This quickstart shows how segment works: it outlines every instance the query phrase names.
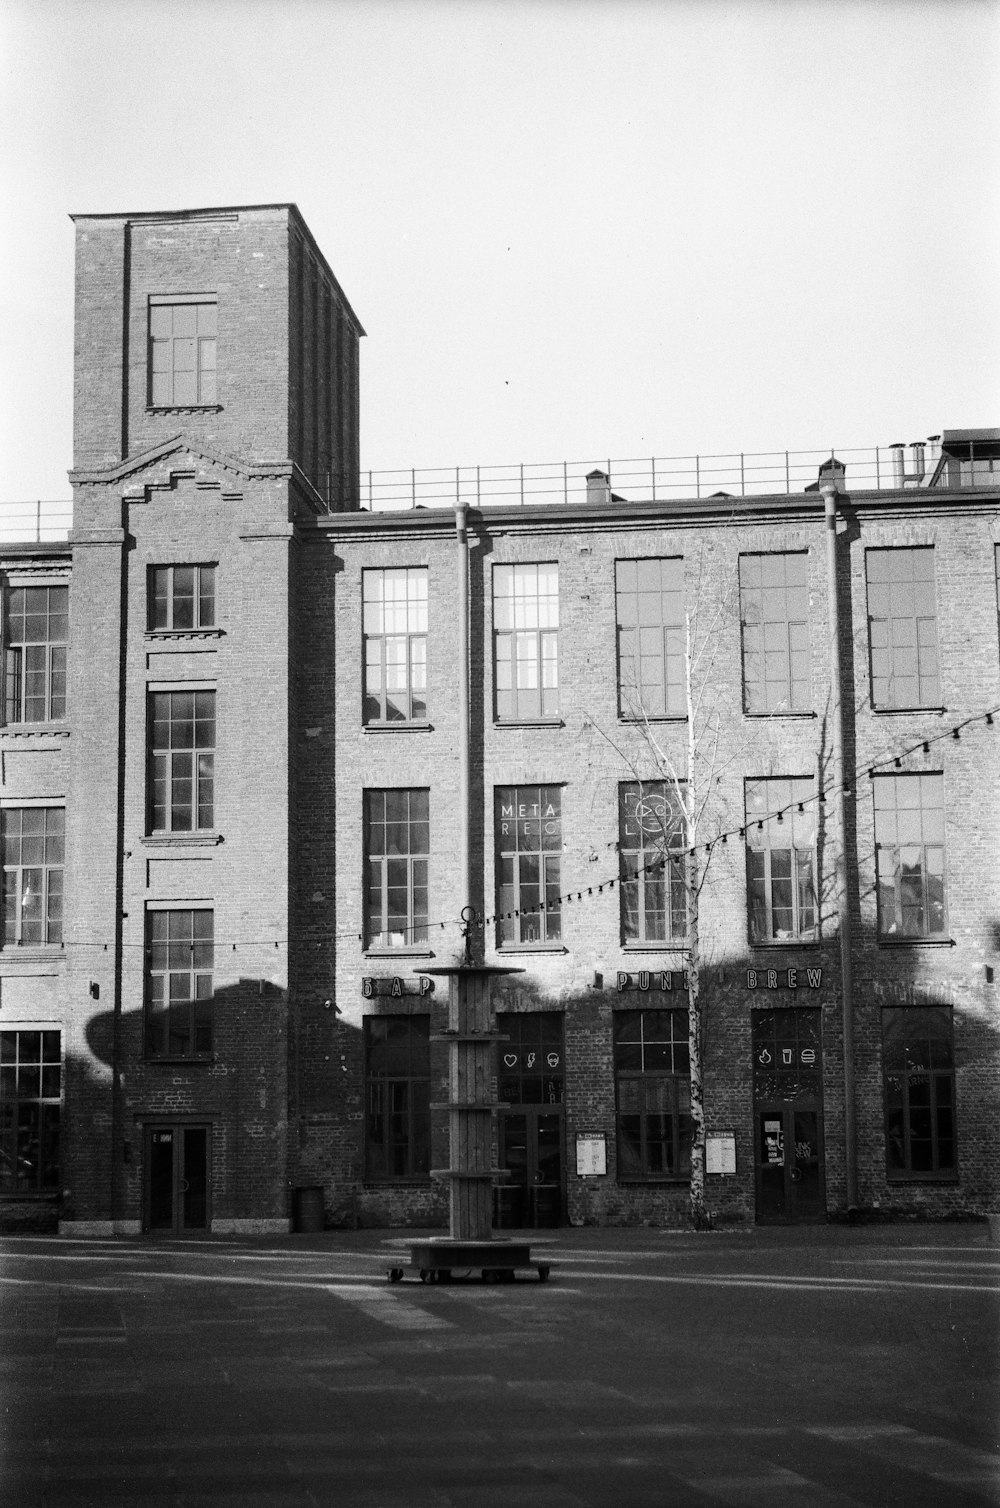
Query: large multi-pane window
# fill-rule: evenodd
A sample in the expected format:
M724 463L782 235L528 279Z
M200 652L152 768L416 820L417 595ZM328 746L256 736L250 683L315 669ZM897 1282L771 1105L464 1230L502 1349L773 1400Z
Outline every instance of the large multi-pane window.
M173 630L177 631L207 629L215 627L215 604L216 568L214 564L199 565L171 565L151 567L149 575L149 604L148 625L150 630Z
M61 1097L61 1039L59 1030L7 1029L0 1031L0 1193L38 1193L59 1189L59 1132Z
M150 694L150 825L151 832L188 832L212 829L214 820L215 692L210 690L154 692Z
M40 586L11 586L5 593L4 630L5 715L7 723L40 722L63 719L66 713L66 675L68 632L68 587L58 585Z
M216 404L217 399L216 366L217 303L215 294L183 296L151 296L149 303L149 402L152 407L193 407Z
M0 810L0 846L2 850L4 946L27 946L62 943L64 889L65 813L62 807L19 807Z
M885 1008L882 1013L887 1167L889 1178L954 1176L957 1168L955 1129L955 1095L952 1008L935 1006L931 1007Z
M365 1177L372 1181L427 1179L430 1167L429 1050L429 1015L366 1016L364 1023L366 1071L366 1100Z
M541 719L558 717L558 628L559 624L558 567L554 562L545 564L495 565L493 572L493 598L495 706L497 719Z
M810 673L808 556L804 551L767 554L741 554L739 561L739 578L743 656L744 708L748 714L774 714L810 711L812 702Z
M616 563L616 606L618 647L619 711L626 718L684 716L686 708L684 671L685 645L684 567L683 558L620 560Z
M871 698L874 709L932 708L942 703L938 657L933 547L869 549L866 555L871 671Z
M147 912L147 987L146 1030L147 1052L150 1057L187 1058L211 1055L213 1043L214 912L210 909L161 909Z
M498 787L495 792L495 836L497 864L498 941L500 945L541 944L560 941L561 933L560 888L561 832L561 788L557 786Z
M364 721L368 724L424 720L427 716L426 682L427 674L428 572L424 567L389 569L372 569L363 571L363 624L365 670Z
M657 945L685 938L687 929L684 843L686 824L676 791L664 781L624 782L619 785L619 850L622 929L623 941Z
M365 947L372 948L402 947L427 941L428 917L429 793L426 789L367 790L364 795L365 839Z
M615 1014L613 1029L617 1108L618 1179L622 1181L685 1178L690 1176L691 1125L690 1108L690 1062L687 1012L682 1009L625 1011Z
M883 774L873 778L879 935L885 937L932 937L946 935L945 884L944 807L943 775L939 773Z
M745 785L749 930L751 943L765 943L815 939L817 934L816 867L817 822L812 779L806 778L748 780Z

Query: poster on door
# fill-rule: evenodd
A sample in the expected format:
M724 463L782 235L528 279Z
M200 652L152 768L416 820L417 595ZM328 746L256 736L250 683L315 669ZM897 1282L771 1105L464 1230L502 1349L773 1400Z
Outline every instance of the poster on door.
M784 1143L782 1122L780 1118L771 1119L765 1117L763 1125L764 1161L770 1165L782 1165L784 1161Z

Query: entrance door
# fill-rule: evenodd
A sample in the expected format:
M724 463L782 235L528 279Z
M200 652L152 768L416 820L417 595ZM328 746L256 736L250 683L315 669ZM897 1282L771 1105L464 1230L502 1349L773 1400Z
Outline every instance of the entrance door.
M160 1125L146 1128L146 1228L150 1231L165 1234L176 1234L209 1229L209 1128L205 1126L177 1125Z
M778 1104L757 1108L756 1151L758 1220L763 1223L790 1223L825 1219L821 1136L821 1115L818 1108L799 1105Z
M560 1224L564 1202L563 1119L562 1105L564 1076L563 1019L558 1012L498 1013L497 1025L505 1040L499 1044L498 1099L507 1108L500 1118L500 1166L507 1169L509 1175L495 1192L495 1223L501 1227L530 1228Z
M504 1115L501 1122L502 1142L501 1165L508 1170L509 1177L498 1191L499 1224L531 1228L554 1226L560 1224L562 1199L562 1111L525 1108Z

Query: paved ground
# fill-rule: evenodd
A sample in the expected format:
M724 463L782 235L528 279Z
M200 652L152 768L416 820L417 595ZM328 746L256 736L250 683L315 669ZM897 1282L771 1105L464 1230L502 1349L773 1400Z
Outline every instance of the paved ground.
M966 1508L1000 1502L1000 1396L997 1379L1000 1247L989 1247L983 1225L852 1230L837 1228L699 1236L650 1231L559 1230L538 1235L532 1253L554 1264L550 1282L422 1284L384 1280L401 1235L363 1232L272 1241L108 1242L13 1238L0 1243L0 1360L4 1429L3 1508L150 1505L161 1508L713 1508L876 1508Z

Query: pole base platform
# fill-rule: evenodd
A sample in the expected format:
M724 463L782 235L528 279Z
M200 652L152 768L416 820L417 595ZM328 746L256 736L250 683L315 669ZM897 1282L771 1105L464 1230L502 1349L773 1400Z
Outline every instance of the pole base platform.
M410 1271L424 1282L446 1282L471 1277L477 1270L483 1281L512 1282L518 1270L534 1271L542 1283L549 1278L550 1264L531 1261L529 1244L502 1239L485 1241L446 1239L432 1239L410 1243ZM406 1270L398 1265L386 1269L389 1282L401 1281Z

